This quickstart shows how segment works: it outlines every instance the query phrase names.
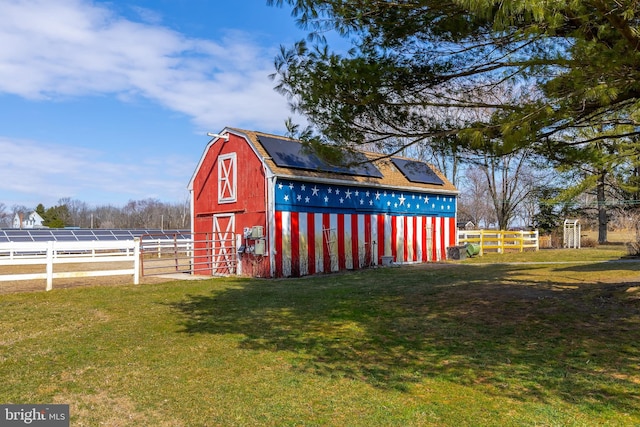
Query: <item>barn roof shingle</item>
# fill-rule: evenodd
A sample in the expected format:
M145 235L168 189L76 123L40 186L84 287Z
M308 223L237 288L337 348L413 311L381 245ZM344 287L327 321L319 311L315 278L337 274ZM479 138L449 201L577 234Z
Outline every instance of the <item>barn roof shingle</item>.
M353 175L278 166L273 160L258 138L262 136L300 142L285 137L256 131L252 131L235 128L225 128L224 132L232 133L236 135L245 137L253 146L271 172L276 176L302 179L307 180L340 181L375 186L410 189L418 191L426 191L449 193L458 193L456 187L435 167L427 162L427 164L431 169L442 181L443 185L421 183L409 181L401 171L392 163L390 158L378 153L359 151L379 169L383 177L381 178ZM409 160L416 160L394 155L393 157Z

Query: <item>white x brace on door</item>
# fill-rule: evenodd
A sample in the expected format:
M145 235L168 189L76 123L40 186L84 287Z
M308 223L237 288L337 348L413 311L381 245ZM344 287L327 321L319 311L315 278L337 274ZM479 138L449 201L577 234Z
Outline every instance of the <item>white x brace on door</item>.
M231 203L237 201L237 168L236 153L231 153L227 154L221 155L218 158L218 203Z
M216 214L213 218L212 264L212 274L222 275L235 274L236 270L237 258L235 244L235 214Z

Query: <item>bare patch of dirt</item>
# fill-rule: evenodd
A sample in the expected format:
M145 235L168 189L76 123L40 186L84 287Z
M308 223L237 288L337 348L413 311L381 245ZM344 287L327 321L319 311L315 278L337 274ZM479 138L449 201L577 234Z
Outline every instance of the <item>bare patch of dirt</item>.
M92 395L64 395L55 397L55 401L65 404L70 404L70 412L76 419L74 425L81 426L93 426L97 425L116 426L132 426L153 425L161 427L175 427L183 425L178 419L172 419L169 415L156 410L141 411L129 397L110 395L106 392L102 391Z

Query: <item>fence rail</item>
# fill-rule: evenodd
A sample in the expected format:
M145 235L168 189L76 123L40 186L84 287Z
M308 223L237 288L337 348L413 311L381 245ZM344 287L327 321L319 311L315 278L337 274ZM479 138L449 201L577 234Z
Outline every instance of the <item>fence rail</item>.
M458 240L461 245L467 243L476 244L480 247L480 251L479 255L482 256L486 251L491 252L505 253L507 251L517 251L522 252L527 249L539 250L539 237L538 230L532 231L515 231L493 230L460 230L458 233Z
M134 284L139 284L140 270L140 242L137 238L133 240L119 241L93 241L79 242L55 241L33 242L0 242L0 266L31 265L45 265L45 272L35 273L7 274L0 275L0 282L5 281L37 280L46 279L46 290L53 289L53 278L68 278L125 275L133 275ZM95 270L55 272L53 267L58 264L97 263L113 263L115 262L131 262L131 268L121 269Z

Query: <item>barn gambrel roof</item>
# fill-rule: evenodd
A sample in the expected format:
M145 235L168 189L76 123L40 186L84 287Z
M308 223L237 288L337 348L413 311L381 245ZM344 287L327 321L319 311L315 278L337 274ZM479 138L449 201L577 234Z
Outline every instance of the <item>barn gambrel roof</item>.
M427 163L432 172L438 177L442 184L436 184L413 182L405 176L392 159L378 153L359 151L380 171L381 177L350 174L279 166L269 153L261 141L261 137L273 138L300 143L299 141L272 134L235 128L225 128L219 135L224 135L228 133L243 137L252 147L254 151L273 175L291 179L326 182L340 182L346 184L358 184L364 186L392 188L434 193L457 194L457 189L439 170L432 165ZM409 161L416 160L394 155L393 159ZM211 144L216 143L215 137L205 149L204 157ZM193 177L188 187L192 189ZM199 164L195 171L194 177L200 167Z

